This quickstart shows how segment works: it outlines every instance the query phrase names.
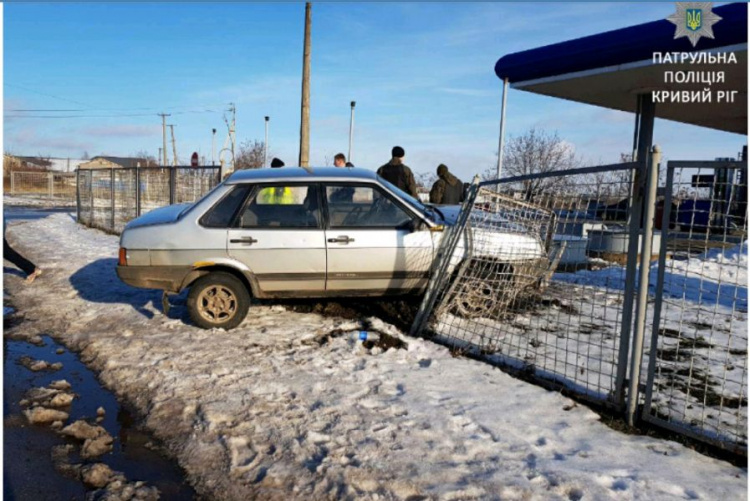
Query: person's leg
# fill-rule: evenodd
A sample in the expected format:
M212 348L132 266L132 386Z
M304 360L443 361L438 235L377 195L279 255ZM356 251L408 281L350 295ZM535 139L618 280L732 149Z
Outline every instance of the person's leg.
M13 249L4 237L4 258L12 263L21 269L25 273L29 275L33 274L37 268L36 266Z

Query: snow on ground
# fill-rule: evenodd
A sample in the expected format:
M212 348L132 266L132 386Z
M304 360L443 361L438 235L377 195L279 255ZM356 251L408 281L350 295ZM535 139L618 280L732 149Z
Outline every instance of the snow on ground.
M64 198L52 198L29 195L13 195L3 194L3 204L7 206L48 207L76 207L76 202L75 198L70 199Z
M100 373L101 381L145 415L145 423L171 450L200 494L211 499L631 499L746 499L747 471L704 456L675 443L648 437L626 435L604 426L594 412L560 395L515 379L480 362L454 357L444 348L425 340L403 337L409 349L368 350L344 336L330 337L331 329L357 330L357 323L288 311L280 305L253 306L245 323L230 332L201 330L188 324L183 305L173 309L168 319L160 310L160 292L133 289L119 282L115 274L118 238L75 225L68 215L63 214L9 228L8 239L46 270L32 286L25 286L16 275L6 275L6 284L26 319L23 326L29 336L46 331L81 354L82 360ZM399 336L395 328L374 320L375 327Z
M748 345L747 302L747 243L727 249L714 249L686 260L668 259L665 268L664 291L657 349L655 387L652 412L700 433L732 443L747 443L748 407L747 349ZM621 266L611 266L604 269L555 274L551 285L542 296L542 302L529 311L512 312L498 320L487 318L461 318L450 313L450 308L443 308L433 329L438 335L459 345L467 343L479 348L489 359L520 368L533 368L537 376L556 380L579 393L603 400L615 391L625 284L625 269ZM652 297L646 312L645 352L641 381L646 382L654 319L654 302ZM656 262L650 270L650 294L654 296L658 269Z

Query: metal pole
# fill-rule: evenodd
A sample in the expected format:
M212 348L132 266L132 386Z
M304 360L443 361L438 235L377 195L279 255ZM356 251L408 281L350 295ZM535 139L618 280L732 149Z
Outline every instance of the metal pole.
M266 123L266 136L264 140L263 141L263 167L268 167L268 121L272 118L270 117L265 117Z
M135 174L135 181L136 185L135 190L135 209L136 217L140 217L141 213L141 190L140 181L141 183L140 169L138 165L136 165Z
M646 190L644 220L644 228L642 240L639 273L638 301L636 310L635 331L632 342L629 389L628 390L627 421L630 426L634 426L638 402L638 391L643 353L643 341L646 322L650 265L652 252L653 222L655 210L659 163L661 154L659 147L654 146L647 170Z
M76 222L80 224L80 169L76 168L76 211Z
M630 335L633 327L633 307L635 292L638 246L642 217L643 200L645 195L645 188L646 168L653 137L653 130L655 114L655 107L650 94L639 95L641 115L638 144L638 152L639 166L633 178L632 186L630 190L628 218L628 249L626 267L624 298L622 313L618 363L616 381L615 398L617 405L621 405L625 402L624 388L627 372L627 363L629 356Z
M110 229L113 233L115 230L115 170L113 167L110 172L110 203L111 207L110 224Z
M668 161L667 168L667 173L661 231L661 238L657 270L657 282L654 292L655 296L653 317L652 322L652 330L649 363L647 375L649 383L646 387L644 406L644 415L650 412L652 402L653 390L653 378L656 368L659 330L663 300L663 290L665 277L667 248L671 212L674 169L670 167Z
M54 194L54 190L53 186L54 182L53 174L54 173L50 172L47 174L48 180L48 198L52 199Z
M497 177L499 180L502 176L503 151L504 145L505 118L508 84L509 82L507 76L503 81L502 103L501 108L500 130L499 141L499 145L497 167ZM500 190L500 184L498 184L497 189Z
M212 130L212 166L215 166L215 140L216 130L214 127Z
M349 141L348 158L347 156L349 162L352 162L353 135L354 125L354 118L356 102L351 100L350 107L351 105L350 116Z
M169 202L172 206L175 202L176 177L175 175L177 170L173 168L168 170L169 176Z

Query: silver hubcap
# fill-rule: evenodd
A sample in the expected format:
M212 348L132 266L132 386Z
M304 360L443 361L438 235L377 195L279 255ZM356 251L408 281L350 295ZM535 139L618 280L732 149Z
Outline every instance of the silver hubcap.
M205 288L200 294L197 301L199 314L207 321L217 324L223 323L228 321L237 313L237 299L231 290L223 286L217 285Z

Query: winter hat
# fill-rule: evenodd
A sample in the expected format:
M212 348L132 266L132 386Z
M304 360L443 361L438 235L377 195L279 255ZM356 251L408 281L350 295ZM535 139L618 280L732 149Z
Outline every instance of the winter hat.
M395 146L392 150L392 157L398 158L402 158L405 156L405 152L403 148L399 146Z
M271 162L271 165L270 165L272 168L276 168L285 166L284 162L279 159L275 157L274 157Z

